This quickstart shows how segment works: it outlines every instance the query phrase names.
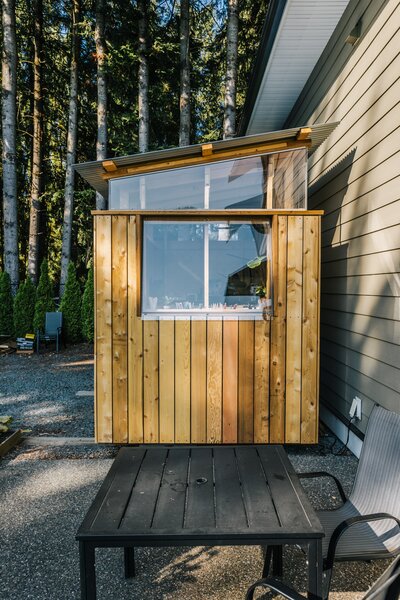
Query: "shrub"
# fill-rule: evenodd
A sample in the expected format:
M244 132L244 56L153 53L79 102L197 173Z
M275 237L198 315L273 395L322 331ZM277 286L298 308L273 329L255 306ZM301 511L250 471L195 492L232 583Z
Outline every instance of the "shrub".
M93 342L94 338L94 275L93 268L92 265L89 269L82 300L82 309L81 313L82 331L84 338L89 342Z
M33 321L35 309L35 298L36 292L35 287L30 278L28 277L25 282L21 283L14 300L14 325L16 337L24 337L26 333L31 333L35 331L33 327Z
M81 292L79 283L76 275L76 271L73 262L70 262L68 266L68 271L64 294L61 301L60 310L63 314L63 329L67 342L74 343L80 341L82 336L81 315Z
M39 283L36 292L35 309L33 323L35 333L38 329L43 332L45 324L45 316L46 312L55 312L55 306L53 298L53 289L48 272L48 263L45 258L41 263Z
M14 335L13 316L13 298L11 288L11 282L9 274L5 271L0 274L0 335Z
M4 433L8 431L9 431L11 422L13 421L13 417L9 416L0 416L0 433Z

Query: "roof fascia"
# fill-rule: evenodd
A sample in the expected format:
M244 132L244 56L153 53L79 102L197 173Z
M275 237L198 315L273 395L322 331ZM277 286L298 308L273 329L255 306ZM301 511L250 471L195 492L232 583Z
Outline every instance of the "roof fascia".
M249 86L249 91L246 97L242 115L238 129L238 136L246 136L246 132L265 72L267 67L280 25L281 20L288 0L271 0L262 32L260 44L256 57Z

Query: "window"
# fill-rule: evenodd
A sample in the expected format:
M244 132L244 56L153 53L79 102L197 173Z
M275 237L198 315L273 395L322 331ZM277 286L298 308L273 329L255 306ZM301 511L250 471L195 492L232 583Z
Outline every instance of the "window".
M262 311L272 313L272 282L270 221L194 221L162 221L145 219L143 225L142 286L142 316L178 313L202 314L206 313L241 314L255 319Z
M110 209L137 210L202 210L241 209L250 210L268 208L291 209L295 208L302 209L306 207L307 150L303 148L292 151L279 152L168 170L127 177L117 178L110 180Z

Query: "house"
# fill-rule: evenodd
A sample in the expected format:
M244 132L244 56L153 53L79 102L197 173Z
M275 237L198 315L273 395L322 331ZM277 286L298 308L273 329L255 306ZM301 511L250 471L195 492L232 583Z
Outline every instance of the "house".
M351 422L350 447L358 455L370 412L375 402L393 411L400 412L400 112L400 34L400 4L398 0L375 1L363 0L310 2L288 0L271 4L241 126L241 135L280 128L338 122L338 126L310 158L308 164L309 208L325 210L322 220L321 295L321 350L320 395L322 418L342 439L346 438L350 407L355 396L361 399L363 419ZM329 32L329 21L332 32L325 41L320 37Z

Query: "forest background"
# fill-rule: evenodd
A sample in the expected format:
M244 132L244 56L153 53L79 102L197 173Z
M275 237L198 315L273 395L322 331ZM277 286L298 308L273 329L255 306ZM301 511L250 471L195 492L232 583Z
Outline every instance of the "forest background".
M73 163L131 154L142 151L206 142L234 135L241 115L252 66L261 36L268 0L96 0L17 0L2 0L2 169L0 173L3 198L1 206L0 271L9 271L14 295L20 282L29 277L36 285L42 260L46 258L55 296L59 294L60 274L64 270L64 285L69 261L74 261L80 282L85 281L92 254L92 210L103 202L73 171ZM6 245L12 227L16 234L17 266L13 273ZM233 90L234 113L229 116L229 89ZM236 41L236 56L232 66L232 34ZM10 135L15 120L14 140Z

